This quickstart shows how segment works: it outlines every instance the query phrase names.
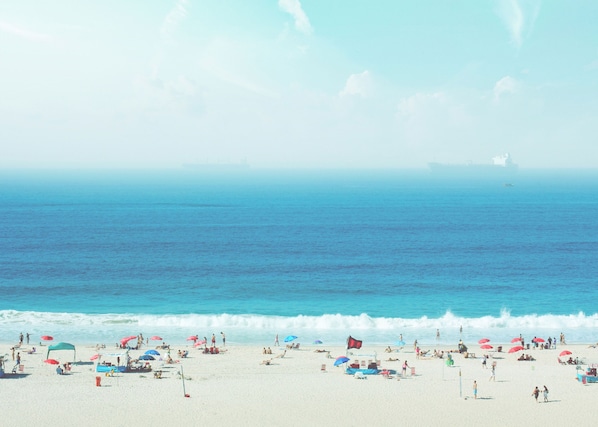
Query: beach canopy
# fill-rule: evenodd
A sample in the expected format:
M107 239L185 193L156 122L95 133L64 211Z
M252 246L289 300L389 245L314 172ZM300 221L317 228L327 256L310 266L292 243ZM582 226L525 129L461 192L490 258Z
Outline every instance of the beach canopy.
M51 351L67 350L71 350L74 352L73 355L73 361L75 361L76 355L76 349L74 345L69 343L61 342L60 342L56 344L48 347L47 354L46 358L48 359Z

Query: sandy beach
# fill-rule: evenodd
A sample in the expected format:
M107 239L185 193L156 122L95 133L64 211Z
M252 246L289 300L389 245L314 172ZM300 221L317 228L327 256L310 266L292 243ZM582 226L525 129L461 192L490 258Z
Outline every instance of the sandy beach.
M20 349L24 371L12 375L11 344L3 343L0 348L8 355L5 378L1 378L3 425L20 426L36 424L63 426L87 425L136 426L190 425L205 424L265 426L334 425L360 426L367 425L512 425L522 422L527 425L556 425L566 423L593 425L591 410L598 396L598 384L582 384L576 380L577 366L559 364L556 357L565 348L587 363L598 363L598 350L587 345L570 345L548 350L533 349L525 352L532 355L535 361L517 361L521 352L513 354L475 350L475 358L465 358L460 354L454 354L454 366L446 367L446 360L432 357L417 358L412 347L387 353L383 346L349 350L350 361L379 359L382 368L397 371L388 378L373 374L364 380L344 373L344 366L334 367L335 358L346 354L345 348L301 344L300 349L285 350L285 346L272 347L273 355L262 355L264 345L228 345L221 354L205 354L190 345L171 346L172 365L160 360L151 361L153 372L116 374L112 376L96 373L94 363L89 359L97 352L94 344L77 344L76 362L68 375L56 375L55 366L44 363L47 347L38 347L35 354L27 354L33 345L23 345ZM531 393L536 385L541 389L546 385L551 392L545 404L541 393L537 404ZM50 354L62 363L72 360L72 352L63 351ZM406 359L416 375L401 376L401 365ZM133 359L155 345L129 351ZM190 351L187 359L176 356L178 349ZM491 382L491 364L496 361L496 380ZM489 355L486 369L481 363L484 353ZM473 395L473 380L478 384L477 400ZM152 373L162 370L162 379L156 379ZM96 386L96 376L101 376L101 386ZM119 351L113 347L101 350L107 352ZM185 378L184 384L181 378L181 367ZM507 350L512 344L503 344Z

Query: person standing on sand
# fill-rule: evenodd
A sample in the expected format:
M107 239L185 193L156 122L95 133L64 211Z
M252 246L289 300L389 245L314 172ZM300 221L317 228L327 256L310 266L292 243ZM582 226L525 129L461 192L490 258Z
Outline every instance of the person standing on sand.
M406 373L408 366L409 368L407 360L405 360L402 366L402 375L403 377L406 376Z
M222 332L220 332L220 333L222 337L223 347L225 346L226 338L224 333Z
M212 347L215 347L216 343L216 341L215 334L212 334L211 343L212 343Z
M274 344L275 346L279 346L279 341L278 334L276 334Z
M477 381L474 380L473 385L474 400L475 399L477 399L477 394L478 390Z
M537 386L536 386L532 393L532 395L535 399L537 403L538 401L538 399L540 391L539 390Z
M543 392L544 402L548 402L548 394L549 392L546 386L544 384L544 387Z
M496 366L494 362L492 365L491 371L491 375L489 379L489 381L495 381L495 366Z
M436 340L439 340L440 338L440 332L438 328L436 331Z

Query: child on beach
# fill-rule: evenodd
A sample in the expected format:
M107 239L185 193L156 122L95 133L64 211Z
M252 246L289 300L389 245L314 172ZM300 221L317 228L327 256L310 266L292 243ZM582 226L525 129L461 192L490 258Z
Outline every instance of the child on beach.
M477 381L474 380L473 385L474 400L475 399L477 399L477 392L478 390L477 385Z
M546 386L544 384L544 387L543 392L544 402L548 402L548 394L549 392Z

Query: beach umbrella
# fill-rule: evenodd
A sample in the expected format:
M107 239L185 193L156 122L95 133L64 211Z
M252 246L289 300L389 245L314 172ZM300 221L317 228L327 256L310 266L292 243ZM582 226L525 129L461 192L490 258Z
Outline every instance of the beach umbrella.
M405 346L405 342L402 340L399 341L395 343L397 344L395 345L400 346Z
M488 344L484 344L483 346L482 344L480 348L483 349L491 349L494 347Z
M41 339L45 341L49 341L53 340L53 337L48 335L43 335L45 336L41 336Z
M137 338L137 336L127 336L129 337L125 337L121 338L120 342L122 346L124 346L130 341Z
M510 353L514 353L522 350L525 348L522 346L515 346L511 348L510 348L508 352Z
M521 342L521 338L520 337L516 337L512 339L511 342L511 343L520 342Z
M571 355L572 353L572 352L568 350L564 350L558 355L560 356Z
M531 341L538 343L544 342L546 341L542 338L535 338Z
M154 335L156 336L153 336L149 339L152 340L161 341L164 339L160 336Z
M290 342L298 338L299 337L292 335L287 336L284 340L284 342Z
M338 366L349 361L350 359L344 356L341 356L337 358L334 363L334 366Z
M314 344L320 344L324 343L320 340L318 339L314 341Z
M480 344L484 344L490 341L491 340L487 338L483 338L479 340L478 343Z
M159 356L160 354L157 350L151 349L149 350L148 350L143 354L150 355L154 355Z
M193 336L189 336L187 339L187 340L192 341L196 341L198 340L198 336L196 335L191 335Z
M205 340L201 340L194 343L195 348L196 347L206 344L206 341Z
M155 360L154 356L150 354L144 354L139 357L139 360Z
M60 363L60 362L54 359L46 359L45 361L44 359L44 363L50 364L53 365L59 365Z
M100 355L99 354L95 354L91 356L90 359L90 360L94 360L98 359Z

